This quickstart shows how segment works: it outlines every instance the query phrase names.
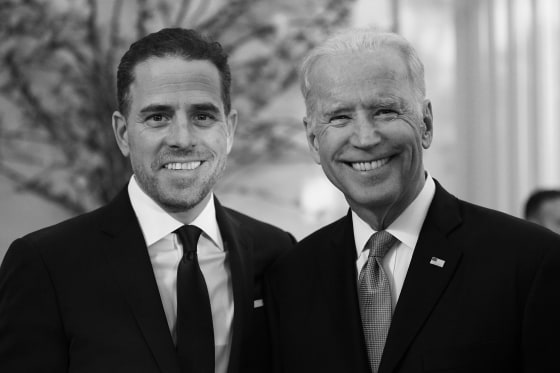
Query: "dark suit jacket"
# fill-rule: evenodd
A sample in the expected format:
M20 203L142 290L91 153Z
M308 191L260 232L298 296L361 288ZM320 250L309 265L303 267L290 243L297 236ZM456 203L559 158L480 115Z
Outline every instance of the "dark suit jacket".
M0 268L0 373L20 372L93 372L153 372L178 373L179 369L175 351L145 242L125 189L107 206L57 225L35 232L15 241L8 251ZM291 235L274 227L223 207L216 200L216 216L225 245L232 276L234 303L233 336L228 373L262 372L270 370L270 344L264 308L254 308L254 300L262 298L263 273L280 252L292 246L294 241Z
M379 373L454 372L560 372L558 356L560 349L560 236L542 228L507 215L458 200L436 183L436 192L420 234L393 317L380 368ZM350 214L303 240L274 265L267 281L273 299L269 300L278 371L290 373L301 372L369 372L367 355L360 317L357 290L356 255ZM429 263L432 256L445 260L443 268Z

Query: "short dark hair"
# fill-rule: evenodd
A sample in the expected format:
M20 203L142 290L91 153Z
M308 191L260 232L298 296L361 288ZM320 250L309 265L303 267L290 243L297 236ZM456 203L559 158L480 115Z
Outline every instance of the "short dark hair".
M227 56L220 43L213 41L194 30L179 28L165 28L157 32L152 33L134 42L120 60L117 72L117 91L118 109L124 115L128 115L130 108L130 98L129 89L134 80L134 68L140 63L154 57L164 57L171 56L182 57L188 60L208 60L217 67L221 80L221 95L226 115L230 113L231 105L230 93L231 87L231 74Z
M525 205L524 215L526 219L530 219L534 217L538 214L541 207L544 203L553 200L560 198L560 190L553 189L545 190L541 189L533 192L528 199Z

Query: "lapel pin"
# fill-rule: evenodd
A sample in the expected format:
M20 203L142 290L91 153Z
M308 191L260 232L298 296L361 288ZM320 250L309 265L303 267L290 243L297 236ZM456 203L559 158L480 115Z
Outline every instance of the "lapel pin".
M446 261L436 257L432 257L430 261L430 264L437 266L443 269L445 262Z

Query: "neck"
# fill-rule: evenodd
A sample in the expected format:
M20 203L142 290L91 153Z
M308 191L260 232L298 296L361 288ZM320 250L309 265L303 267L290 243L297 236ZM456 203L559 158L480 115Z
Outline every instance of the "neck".
M390 205L388 208L381 208L373 209L373 208L355 205L349 202L351 209L375 231L380 231L385 229L401 214L404 209L398 210L392 209Z
M422 190L425 184L425 176L424 178L419 179L416 187L412 189L408 195L404 195L389 203L382 204L362 205L358 204L347 198L350 208L375 231L379 231L384 230L392 224L416 198Z
M212 197L212 193L208 193L200 202L186 210L176 211L177 210L172 210L163 206L164 210L170 215L177 220L186 225L192 223L201 213L208 204Z

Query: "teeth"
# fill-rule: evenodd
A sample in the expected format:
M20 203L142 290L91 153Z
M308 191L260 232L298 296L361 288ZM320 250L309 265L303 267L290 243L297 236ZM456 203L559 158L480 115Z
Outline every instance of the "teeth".
M351 164L354 169L360 171L369 171L380 167L388 163L389 159L390 158L385 158L380 160L368 162L356 162Z
M169 163L164 165L165 168L171 170L193 170L197 168L201 165L201 161L194 161L196 162L178 163Z

